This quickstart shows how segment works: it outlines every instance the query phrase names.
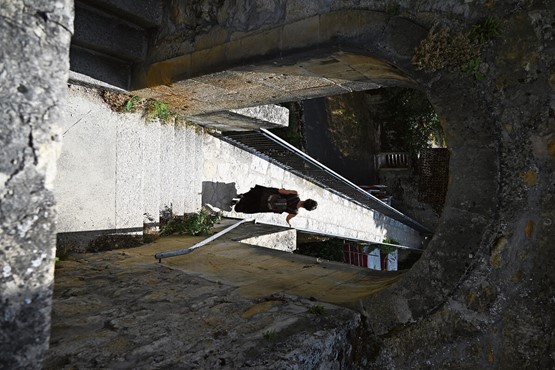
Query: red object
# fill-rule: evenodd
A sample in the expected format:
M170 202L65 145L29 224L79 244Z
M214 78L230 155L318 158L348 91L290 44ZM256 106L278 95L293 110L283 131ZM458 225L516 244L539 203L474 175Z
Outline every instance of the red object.
M364 267L368 267L368 255L362 252L361 247L357 245L345 244L343 250L344 261L352 265Z

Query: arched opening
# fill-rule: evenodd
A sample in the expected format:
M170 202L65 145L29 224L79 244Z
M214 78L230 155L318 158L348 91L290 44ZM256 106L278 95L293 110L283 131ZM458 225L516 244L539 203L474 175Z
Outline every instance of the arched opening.
M449 156L439 118L424 92L412 88L400 87L385 87L375 89L281 104L290 110L289 127L270 130L288 142L355 184L359 185L385 203L434 230L438 223L444 205L449 173ZM422 250L412 250L370 243L359 243L334 237L299 233L297 253L380 270L407 270L421 257ZM380 242L399 244L396 240L385 237Z
M144 69L134 82L137 94L163 101L186 116L193 117L234 108L335 95L349 91L362 91L385 86L417 87L425 92L436 109L442 123L450 155L449 191L435 234L419 262L393 287L362 301L362 311L372 306L372 313L380 312L381 322L372 322L373 315L367 316L376 333L384 333L396 326L424 316L443 303L473 265L475 253L489 238L489 226L495 219L497 160L495 126L477 87L469 77L455 73L427 74L417 71L410 61L416 46L429 30L408 19L371 11L357 10L333 11L269 28L233 39L226 38L222 43L197 49L190 53L151 64Z

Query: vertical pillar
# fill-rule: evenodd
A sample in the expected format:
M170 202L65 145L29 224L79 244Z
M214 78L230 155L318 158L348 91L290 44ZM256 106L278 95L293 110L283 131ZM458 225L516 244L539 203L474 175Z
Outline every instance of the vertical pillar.
M57 153L60 147L61 135L54 127L59 114L58 108L65 91L69 68L68 54L73 22L73 5L71 0L38 0L30 2L0 0L0 46L0 170L0 368L40 369L48 347L55 250L55 218L54 201L51 190L55 173Z

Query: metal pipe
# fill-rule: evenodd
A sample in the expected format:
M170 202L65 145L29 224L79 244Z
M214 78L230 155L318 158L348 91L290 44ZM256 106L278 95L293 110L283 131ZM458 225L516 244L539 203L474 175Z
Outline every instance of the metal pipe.
M249 219L244 219L232 225L202 241L188 248L179 250L164 252L157 253L153 256L161 262L161 259L171 257L188 254L197 249L207 244L225 234L242 224L247 222L251 222L256 221L253 218Z

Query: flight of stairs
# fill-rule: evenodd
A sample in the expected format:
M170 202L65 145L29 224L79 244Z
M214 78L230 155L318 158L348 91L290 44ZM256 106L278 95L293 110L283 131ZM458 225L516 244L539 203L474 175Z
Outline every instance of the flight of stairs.
M197 212L201 208L202 198L203 146L203 136L197 133L194 128L182 125L164 124L153 122L144 126L144 142L142 170L143 197L143 213L145 217L143 221L147 226L152 223L158 224L160 220L160 214L170 210L175 215Z

